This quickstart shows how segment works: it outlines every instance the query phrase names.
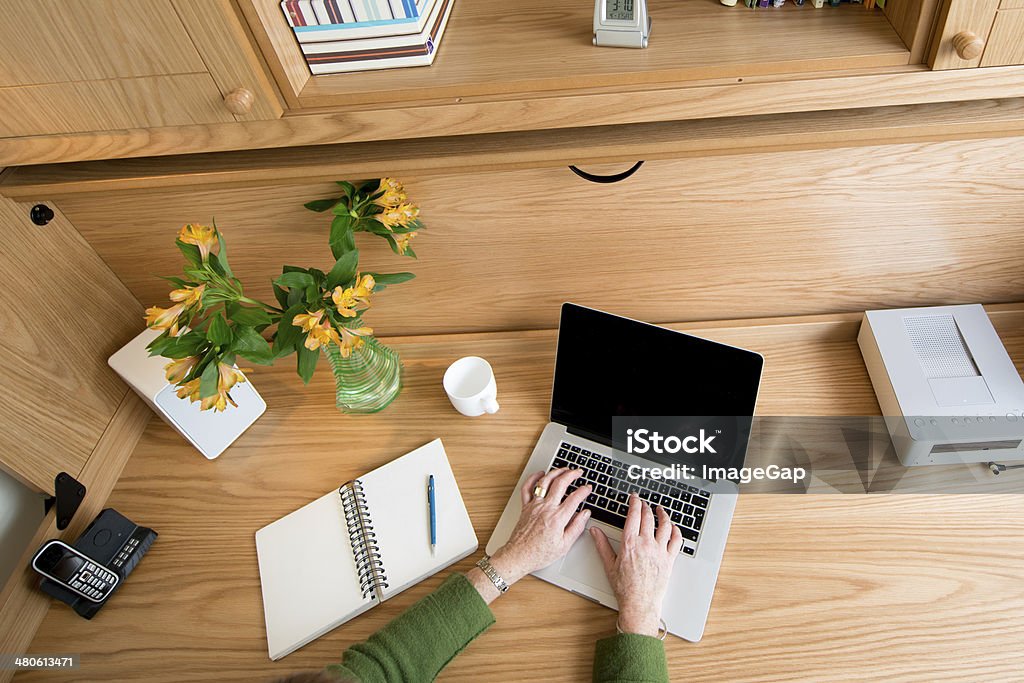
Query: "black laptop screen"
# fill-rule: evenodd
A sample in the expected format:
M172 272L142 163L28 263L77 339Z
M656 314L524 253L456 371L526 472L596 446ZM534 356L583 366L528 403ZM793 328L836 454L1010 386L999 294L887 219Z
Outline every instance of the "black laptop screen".
M552 399L551 420L566 426L572 432L607 445L612 445L612 417L617 416L753 416L763 362L759 354L568 303L562 306Z

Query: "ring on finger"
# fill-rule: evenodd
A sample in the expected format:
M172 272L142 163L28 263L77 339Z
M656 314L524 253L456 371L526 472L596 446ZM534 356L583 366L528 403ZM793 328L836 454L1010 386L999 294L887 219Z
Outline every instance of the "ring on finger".
M543 499L546 497L548 489L541 484L537 484L533 490L533 497L536 499Z

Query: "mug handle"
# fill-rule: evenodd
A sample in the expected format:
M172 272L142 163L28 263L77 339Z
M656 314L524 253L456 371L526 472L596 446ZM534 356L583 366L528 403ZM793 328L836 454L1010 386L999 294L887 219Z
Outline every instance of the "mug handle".
M500 406L499 405L495 398L487 398L482 400L482 407L486 413L491 414L498 412Z

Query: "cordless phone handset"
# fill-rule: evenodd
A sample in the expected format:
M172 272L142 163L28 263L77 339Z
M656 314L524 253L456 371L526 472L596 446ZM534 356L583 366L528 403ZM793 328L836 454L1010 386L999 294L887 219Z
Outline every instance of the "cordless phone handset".
M51 540L42 546L33 558L31 565L35 571L80 596L95 603L101 603L109 596L119 581L119 577L105 566L59 540Z

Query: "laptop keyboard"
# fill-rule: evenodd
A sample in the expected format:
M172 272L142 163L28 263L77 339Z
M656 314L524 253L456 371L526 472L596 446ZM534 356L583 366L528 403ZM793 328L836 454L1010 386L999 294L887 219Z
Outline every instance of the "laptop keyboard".
M563 441L549 469L566 467L583 470L583 475L569 486L566 495L589 483L594 488L581 507L591 511L592 518L620 529L624 528L629 493L635 493L649 504L662 506L680 531L684 542L681 552L689 556L694 556L711 496L710 491L671 480L629 479L627 464L609 457Z

